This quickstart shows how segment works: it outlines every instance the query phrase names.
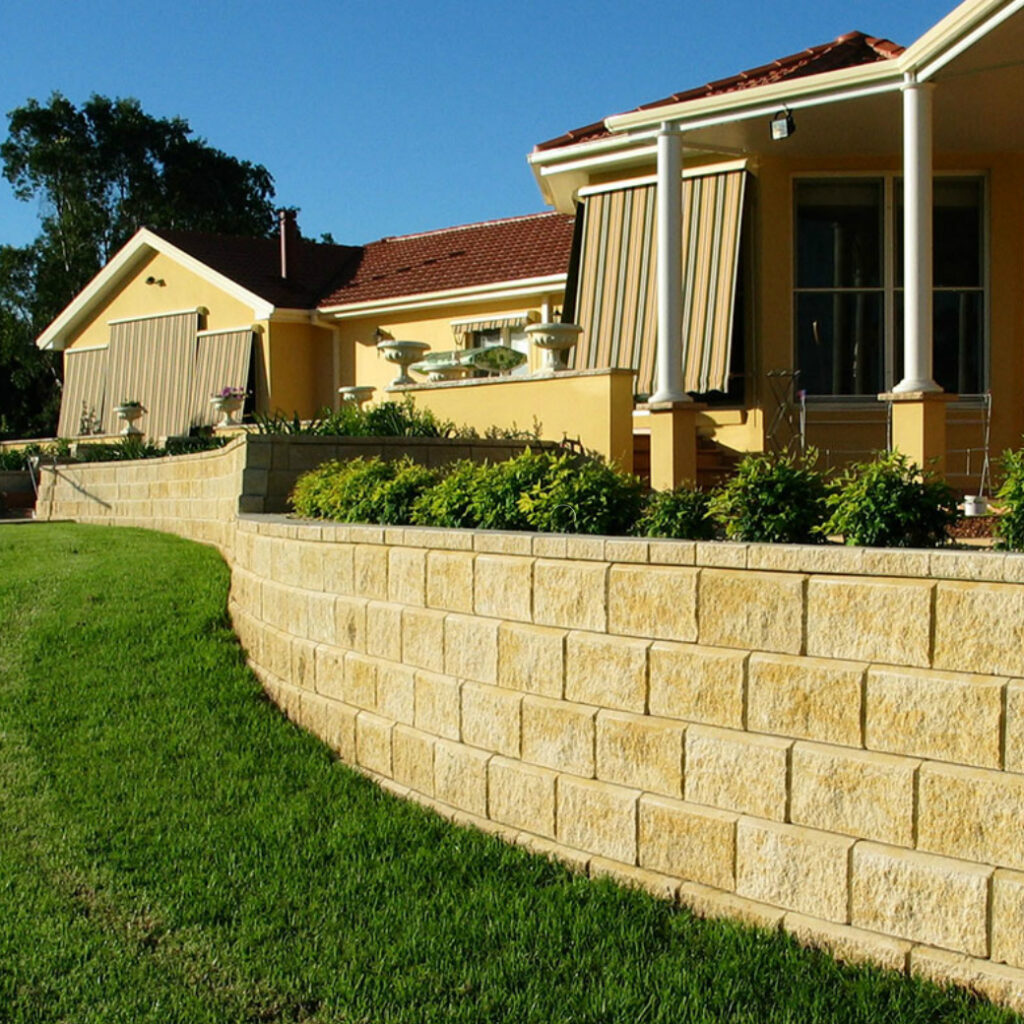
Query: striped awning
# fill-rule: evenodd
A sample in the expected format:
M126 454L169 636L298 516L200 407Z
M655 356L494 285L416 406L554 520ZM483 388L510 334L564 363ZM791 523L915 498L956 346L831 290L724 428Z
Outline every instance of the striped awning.
M117 429L117 419L111 407L128 398L141 401L147 412L139 424L148 437L158 439L187 433L190 426L190 406L196 350L196 336L199 325L198 310L150 317L111 322L107 401L105 424L109 433Z
M534 311L524 311L517 313L494 317L471 320L467 319L453 321L451 325L457 346L462 347L466 344L466 339L470 334L483 331L502 329L507 327L514 330L521 329L531 322L535 322L539 318Z
M575 356L576 368L628 367L637 370L636 389L639 394L651 393L654 386L657 328L656 263L656 185L649 183L593 193L585 197L584 224L575 317L584 329ZM727 389L746 171L733 169L684 178L682 185L683 250L682 311L682 352L685 390L696 393Z
M215 413L210 398L226 387L246 389L248 380L252 348L253 332L251 327L218 331L205 331L198 334L195 368L190 406L190 422L192 426L212 426L215 421Z
M108 347L69 350L64 352L64 379L58 429L58 436L64 438L80 436L101 431L106 416L108 400L106 385L107 381Z

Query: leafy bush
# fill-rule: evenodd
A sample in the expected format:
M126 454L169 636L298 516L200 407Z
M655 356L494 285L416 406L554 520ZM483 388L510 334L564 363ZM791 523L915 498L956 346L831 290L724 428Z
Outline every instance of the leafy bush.
M509 460L487 466L476 481L476 491L472 505L479 527L486 529L525 530L535 529L525 509L521 507L520 500L524 494L547 480L553 456L549 453L528 450Z
M901 452L878 453L874 461L852 464L833 485L826 499L831 515L822 527L822 533L842 535L846 544L878 547L936 547L949 541L948 529L959 517L955 494L947 484L933 475L923 472Z
M607 463L564 454L558 455L543 453L536 457L544 464L543 476L522 493L518 503L529 527L537 531L617 535L631 532L641 511L645 489L639 478L622 472Z
M254 422L259 433L266 434L365 437L375 436L404 437L450 437L455 435L454 423L439 420L430 410L418 409L410 397L400 403L388 401L364 408L349 402L343 403L337 411L324 408L311 420L301 421L295 412L291 418L279 411L269 415L254 414Z
M479 525L479 512L476 504L481 478L492 469L488 465L462 460L450 465L442 479L419 496L413 508L412 522L421 525L432 525L449 528L473 528Z
M413 505L420 494L437 481L437 472L413 462L408 458L387 462L376 457L368 459L358 458L344 462L330 461L303 475L298 479L290 497L295 512L305 517L360 523L405 524L411 522Z
M721 525L729 539L750 542L813 543L824 539L818 530L826 515L824 478L812 468L817 455L813 451L805 458L799 459L786 454L755 453L746 456L739 462L735 474L710 500L710 513L715 522Z
M2 449L0 452L0 471L10 471L25 470L27 467L27 456L24 450L20 449Z
M996 495L997 500L1004 508L1003 514L996 519L995 530L1000 548L1018 551L1024 549L1024 449L1014 451L1004 451L1000 461L1000 468L1003 478L1003 483Z
M709 540L715 536L715 527L709 516L710 496L699 489L682 486L674 490L650 493L634 532L640 536L672 538L691 540Z

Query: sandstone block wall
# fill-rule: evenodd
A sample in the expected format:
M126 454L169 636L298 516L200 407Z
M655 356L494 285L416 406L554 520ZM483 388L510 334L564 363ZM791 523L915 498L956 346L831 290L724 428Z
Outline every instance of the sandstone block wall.
M600 874L644 886L698 910L784 928L841 956L968 982L997 998L1024 1007L1024 607L1024 558L996 553L897 552L664 542L308 524L270 517L240 518L237 529L231 612L252 664L281 707L382 784L442 812Z

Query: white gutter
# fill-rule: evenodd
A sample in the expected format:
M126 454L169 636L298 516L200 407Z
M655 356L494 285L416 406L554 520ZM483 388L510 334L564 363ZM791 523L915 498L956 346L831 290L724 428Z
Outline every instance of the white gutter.
M940 50L940 44L928 46L929 38L936 30L930 31L900 58L901 64L906 64L906 70L915 71L918 82L927 81L990 32L1017 13L1024 9L1024 0L1013 0L1008 5L986 17L972 29L961 35L956 39L943 40L945 48L929 59L929 50ZM920 47L925 52L919 57L917 52L919 47L918 43L926 44ZM967 26L959 25L956 26L962 33ZM949 35L955 37L952 33L942 32L943 36ZM940 22L936 29L941 29L944 23ZM988 12L981 10L983 15Z

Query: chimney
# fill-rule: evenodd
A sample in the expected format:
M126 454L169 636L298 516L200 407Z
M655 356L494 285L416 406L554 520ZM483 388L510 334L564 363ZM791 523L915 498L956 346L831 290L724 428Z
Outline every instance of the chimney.
M278 211L280 251L280 275L282 279L287 279L295 274L298 268L298 246L300 235L297 225L297 211L293 209L280 209Z

